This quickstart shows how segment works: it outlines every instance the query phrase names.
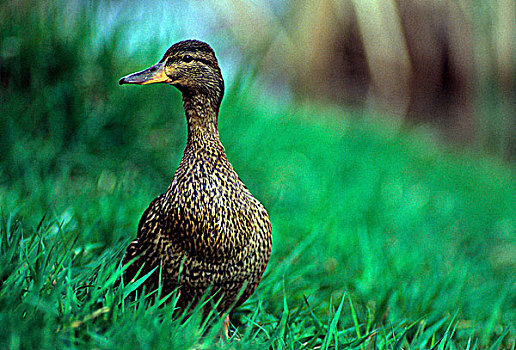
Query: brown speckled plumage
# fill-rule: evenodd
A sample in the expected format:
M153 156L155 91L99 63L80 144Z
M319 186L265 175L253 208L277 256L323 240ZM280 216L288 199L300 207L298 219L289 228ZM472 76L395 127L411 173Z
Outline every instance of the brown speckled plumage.
M183 94L183 101L188 127L188 137L182 160L167 191L152 201L144 213L139 223L137 237L128 247L123 261L124 265L132 261L123 278L127 281L131 280L143 265L139 277L155 268L159 271L161 266L162 295L166 295L179 287L180 295L179 306L184 307L195 304L209 288L223 298L217 308L221 312L227 312L233 306L238 306L252 294L260 281L270 256L271 244L271 228L268 215L262 204L254 198L240 179L227 159L220 141L217 126L218 112L224 89L223 79L213 50L205 43L193 39L174 44L157 64L146 70L121 78L120 83L144 84L158 82L168 83L178 88ZM154 273L146 285L150 288L156 288L159 274Z

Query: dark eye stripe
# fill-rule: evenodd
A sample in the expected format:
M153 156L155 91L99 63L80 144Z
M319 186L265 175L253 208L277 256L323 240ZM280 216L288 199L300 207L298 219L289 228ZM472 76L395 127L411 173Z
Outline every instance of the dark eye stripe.
M212 66L212 63L209 61L205 59L201 58L196 58L196 60L205 64L205 65Z
M169 65L173 63L181 61L187 63L194 61L197 61L202 63L206 65L211 67L213 63L210 61L203 58L198 57L194 57L190 55L185 55L181 57L172 58L168 60L167 61L167 65Z

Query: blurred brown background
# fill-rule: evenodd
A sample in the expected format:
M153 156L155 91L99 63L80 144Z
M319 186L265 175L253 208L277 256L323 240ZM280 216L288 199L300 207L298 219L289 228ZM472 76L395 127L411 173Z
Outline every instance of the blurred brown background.
M241 52L260 55L259 69L266 72L273 85L286 84L292 88L295 98L317 100L369 108L400 116L411 125L432 125L443 138L458 144L466 144L488 149L510 159L516 154L516 93L515 85L516 69L516 2L512 0L487 1L465 0L450 1L428 0L343 0L339 1L295 0L285 3L259 1L225 0L210 3L216 10L217 23L239 44Z

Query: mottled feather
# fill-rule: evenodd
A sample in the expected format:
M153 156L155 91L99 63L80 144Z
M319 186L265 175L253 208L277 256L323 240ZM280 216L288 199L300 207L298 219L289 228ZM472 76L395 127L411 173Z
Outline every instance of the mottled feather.
M240 179L227 159L218 135L217 120L220 103L223 95L224 85L214 52L207 44L192 39L172 45L158 64L164 65L167 81L182 91L188 130L187 142L181 162L167 191L152 201L143 214L138 226L137 237L128 247L122 264L130 264L125 272L124 279L129 282L141 268L140 276L161 267L162 295L166 295L178 288L180 293L179 306L184 307L192 306L209 290L222 298L217 308L221 312L228 312L232 306L238 306L252 294L258 285L269 260L272 242L270 221L267 212L261 203L255 199ZM156 288L159 277L157 270L146 283L146 288Z

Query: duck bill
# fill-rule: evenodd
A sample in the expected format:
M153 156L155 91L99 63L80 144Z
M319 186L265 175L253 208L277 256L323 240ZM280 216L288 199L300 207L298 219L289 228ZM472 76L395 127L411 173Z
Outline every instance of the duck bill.
M142 85L156 83L168 83L172 81L165 73L165 64L162 62L158 62L158 63L144 70L126 76L120 79L119 82L120 85L125 84L135 84Z

